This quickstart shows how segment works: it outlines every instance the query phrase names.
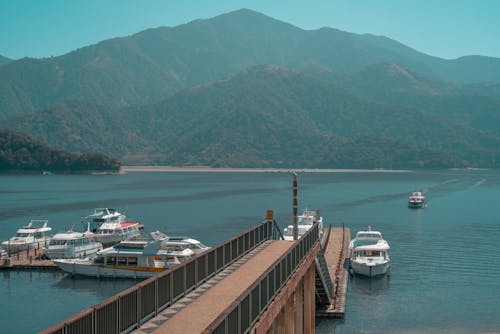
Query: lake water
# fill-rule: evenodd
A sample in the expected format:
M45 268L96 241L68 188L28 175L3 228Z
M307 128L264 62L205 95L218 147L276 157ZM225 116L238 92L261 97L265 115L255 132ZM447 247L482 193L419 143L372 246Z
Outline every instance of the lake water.
M438 171L417 173L299 173L299 208L319 209L327 224L338 226L344 224L351 229L351 235L370 224L373 229L380 230L391 245L392 270L390 276L370 280L352 277L349 284L345 321L317 320L317 333L500 333L500 258L496 253L500 235L500 217L497 210L500 188L500 171ZM54 175L0 176L0 239L5 240L31 219L48 219L55 232L67 230L74 224L76 228L82 228L80 221L97 207L113 207L144 223L146 231L161 230L173 235L189 235L209 245L214 245L251 227L263 220L266 209L273 209L280 226L288 225L292 219L292 176L286 173L180 173L132 173L116 176ZM0 321L2 333L31 333L39 331L136 283L132 280L71 278L60 272L40 272L2 271L0 275ZM425 190L430 204L425 210L409 210L406 205L407 195L414 190Z

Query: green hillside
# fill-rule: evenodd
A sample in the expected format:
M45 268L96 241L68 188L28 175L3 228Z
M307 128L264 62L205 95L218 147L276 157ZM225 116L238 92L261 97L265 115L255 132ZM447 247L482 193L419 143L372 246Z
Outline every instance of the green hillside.
M0 119L5 119L23 113L45 108L51 104L69 100L79 100L100 105L131 106L154 103L190 86L223 78L255 65L272 64L296 70L318 69L350 74L356 73L367 66L382 62L397 63L411 70L446 81L465 83L486 82L500 82L500 59L470 56L454 60L446 60L426 55L387 38L367 34L360 35L329 28L314 30L304 30L253 11L244 9L208 19L195 21L175 27L164 27L146 30L131 36L107 40L94 45L84 47L62 56L42 59L24 58L0 67Z
M60 150L53 150L41 143L25 135L6 130L0 130L0 171L46 171L69 172L92 171L115 171L119 169L120 163L116 160L97 153L89 153L79 155Z

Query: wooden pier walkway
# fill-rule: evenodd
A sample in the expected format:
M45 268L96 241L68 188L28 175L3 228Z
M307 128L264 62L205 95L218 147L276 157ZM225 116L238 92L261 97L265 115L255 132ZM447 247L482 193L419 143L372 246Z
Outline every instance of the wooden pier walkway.
M202 333L225 311L236 302L241 295L269 268L291 247L292 243L287 241L268 241L253 251L235 264L235 268L229 268L180 300L134 332L135 334L186 333Z
M325 250L325 257L331 279L333 283L335 296L333 304L325 308L318 308L316 311L316 317L344 318L345 314L345 308L349 274L347 270L344 267L345 258L348 256L348 247L350 240L350 232L349 228L337 227L332 227L329 232L329 236Z
M9 257L0 259L0 270L4 270L8 269L15 270L60 270L51 260L46 259L42 259L43 255L43 249L32 250L13 254Z

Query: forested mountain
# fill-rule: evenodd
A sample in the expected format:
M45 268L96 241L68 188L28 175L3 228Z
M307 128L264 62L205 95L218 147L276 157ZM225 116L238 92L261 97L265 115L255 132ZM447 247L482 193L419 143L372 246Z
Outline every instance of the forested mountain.
M324 167L393 168L496 167L500 162L499 130L500 126L500 100L487 96L460 94L461 85L445 84L414 73L396 64L381 64L350 76L318 76L293 71L271 65L254 67L224 79L195 86L177 93L158 103L142 107L116 109L75 102L55 105L41 112L31 113L12 120L8 127L31 134L55 147L72 151L85 151L95 147L109 155L120 157L125 163L158 163L174 165L203 165L233 167ZM367 93L369 87L377 85L377 77L387 97L376 100L377 94ZM389 97L402 95L401 99L393 101Z
M69 172L86 171L115 171L119 169L120 163L116 160L97 153L94 154L90 153L80 155L58 150L53 150L37 141L25 135L6 130L0 130L0 171L20 170Z
M398 64L410 70L446 81L464 83L486 82L500 82L500 59L472 56L451 60L442 59L426 55L385 37L349 33L331 28L304 30L249 10L239 10L210 19L198 20L172 28L166 27L146 30L131 36L113 39L79 49L62 56L42 59L24 58L0 67L0 120L6 118L44 108L52 104L68 100L79 100L100 105L125 106L153 103L190 86L219 79L259 64L273 64L295 70L325 70L340 73L353 74L370 65L382 62Z
M63 56L41 59L24 58L0 66L0 119L4 128L25 133L55 149L79 153L102 152L127 164L205 165L231 167L342 168L411 168L500 167L500 59L469 55L452 61L426 55L385 37L353 34L330 28L307 31L249 10L240 10L205 20L197 20L180 26L149 29L128 37L112 39L76 50ZM36 158L24 159L10 151L8 160L30 167L59 160L44 152L45 162Z
M12 60L1 55L0 56L0 66L4 65L12 61Z

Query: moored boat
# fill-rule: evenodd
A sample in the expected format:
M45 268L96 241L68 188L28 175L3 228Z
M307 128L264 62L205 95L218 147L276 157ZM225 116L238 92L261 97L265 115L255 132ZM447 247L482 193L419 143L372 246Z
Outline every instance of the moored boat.
M188 248L176 250L169 249L166 245L168 241L168 237L165 238L150 240L139 239L122 241L115 245L98 252L94 257L83 259L66 259L54 260L54 263L66 273L97 277L132 278L145 278L153 276L159 273L185 261L195 255L194 251Z
M306 208L301 215L297 215L298 237L299 239L303 235L312 227L315 222L318 222L319 228L320 238L322 237L323 231L323 218L319 215L319 211L314 210L310 210ZM293 239L293 225L288 225L284 230L283 236L285 240L292 241Z
M378 231L372 231L369 225L368 230L356 232L356 237L350 241L349 248L349 253L350 267L353 273L369 277L372 277L386 274L390 268L390 258L388 252L390 248L388 242L382 238L382 234Z
M90 229L95 233L95 240L103 245L103 247L109 247L122 241L132 239L140 236L140 230L143 226L139 222L127 221L127 216L113 209L107 208L96 208L94 213L86 217L91 227Z
M196 255L210 249L211 247L205 245L199 241L195 239L189 237L183 236L174 236L169 238L164 244L163 248L169 250L176 251L188 248L192 250Z
M425 208L426 204L426 200L425 196L422 192L416 191L411 194L408 199L408 207L411 208Z
M44 251L45 255L51 259L60 259L83 258L93 255L98 251L103 249L103 245L99 242L94 240L94 233L87 230L86 232L77 232L70 230L70 231L57 233L53 236L48 245L46 246Z
M50 240L50 236L47 234L53 229L48 226L48 220L31 220L27 226L24 226L18 230L16 235L8 240L2 242L2 249L9 253L15 253L46 246Z

